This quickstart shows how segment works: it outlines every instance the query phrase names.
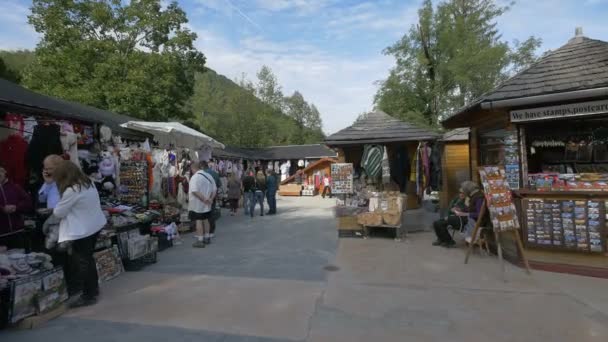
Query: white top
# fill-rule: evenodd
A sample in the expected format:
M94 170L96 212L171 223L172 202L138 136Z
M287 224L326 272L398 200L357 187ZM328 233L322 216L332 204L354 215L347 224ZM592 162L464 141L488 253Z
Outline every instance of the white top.
M324 177L323 181L324 185L324 186L328 186L330 185L330 181L329 177Z
M104 227L107 221L101 209L99 194L94 186L87 188L83 188L79 191L74 190L72 187L65 190L59 202L53 211L53 215L61 219L59 230L59 237L58 242L71 241L81 239L90 236L99 231Z
M191 177L189 185L188 210L198 213L205 213L211 211L211 203L206 203L202 202L199 198L194 195L194 192L198 192L202 194L205 198L211 198L211 196L217 192L217 188L213 179L211 175L201 170L200 170Z

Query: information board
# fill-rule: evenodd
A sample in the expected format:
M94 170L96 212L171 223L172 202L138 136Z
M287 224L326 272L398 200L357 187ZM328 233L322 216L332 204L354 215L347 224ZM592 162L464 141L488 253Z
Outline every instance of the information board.
M353 175L354 171L352 163L335 163L331 165L331 190L332 194L351 194L353 191Z
M513 202L511 190L507 180L505 168L501 166L484 166L479 169L480 178L482 182L486 199L486 203L492 222L495 231L503 232L504 231L516 230L520 228L519 222L515 206Z

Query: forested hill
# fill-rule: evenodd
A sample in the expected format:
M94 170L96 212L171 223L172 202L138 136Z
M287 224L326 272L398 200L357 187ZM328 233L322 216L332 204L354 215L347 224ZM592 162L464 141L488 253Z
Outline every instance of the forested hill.
M297 144L323 142L323 134L320 128L312 129L304 126L297 121L297 114L293 117L284 113L290 112L290 101L298 99L296 95L284 98L280 106L272 106L257 98L258 90L251 82L244 79L240 80L239 84L208 68L204 73L197 74L194 89L194 93L187 105L187 111L191 113L191 117L185 122L228 145L247 147L255 147L290 144ZM20 83L23 79L21 75L35 58L33 51L21 50L23 51L0 51L0 77ZM304 102L305 107L310 110L311 106Z

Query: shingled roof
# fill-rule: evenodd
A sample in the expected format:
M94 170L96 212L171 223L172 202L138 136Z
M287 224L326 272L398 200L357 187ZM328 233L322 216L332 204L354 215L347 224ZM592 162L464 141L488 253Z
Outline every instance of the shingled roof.
M507 81L484 97L484 101L492 101L548 94L569 91L595 88L608 86L608 42L582 37L574 37L565 45L543 57L529 68Z
M466 127L468 128L458 128L448 131L444 133L441 140L445 142L460 141L465 141L469 140L469 138L470 128Z
M546 54L535 63L528 68L509 79L490 92L483 95L444 120L444 124L462 114L478 108L482 103L486 102L524 98L534 96L554 94L597 88L608 87L608 42L596 40L581 36L576 36L563 46Z
M410 141L434 140L440 135L427 129L421 128L392 117L386 113L378 110L364 115L360 118L352 125L331 135L325 139L326 144L330 146L375 143L401 142Z
M279 160L312 159L328 158L337 157L337 153L323 144L309 144L305 145L293 145L275 146L259 148L243 148L227 146L223 150L217 149L213 149L213 156L218 158L239 159L262 160L272 161Z

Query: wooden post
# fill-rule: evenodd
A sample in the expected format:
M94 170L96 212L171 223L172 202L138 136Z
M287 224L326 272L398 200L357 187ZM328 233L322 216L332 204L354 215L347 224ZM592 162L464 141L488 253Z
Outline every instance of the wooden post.
M525 268L528 275L531 275L531 271L528 260L525 253L522 242L520 238L519 230L515 229L517 230L513 230L516 241L517 246L520 254L524 263Z
M484 200L481 207L479 216L475 225L471 238L471 242L469 243L469 247L466 253L465 260L465 264L469 263L468 262L469 257L473 249L473 247L477 239L478 232L480 228L481 223L485 215L486 211L486 203L485 198Z

